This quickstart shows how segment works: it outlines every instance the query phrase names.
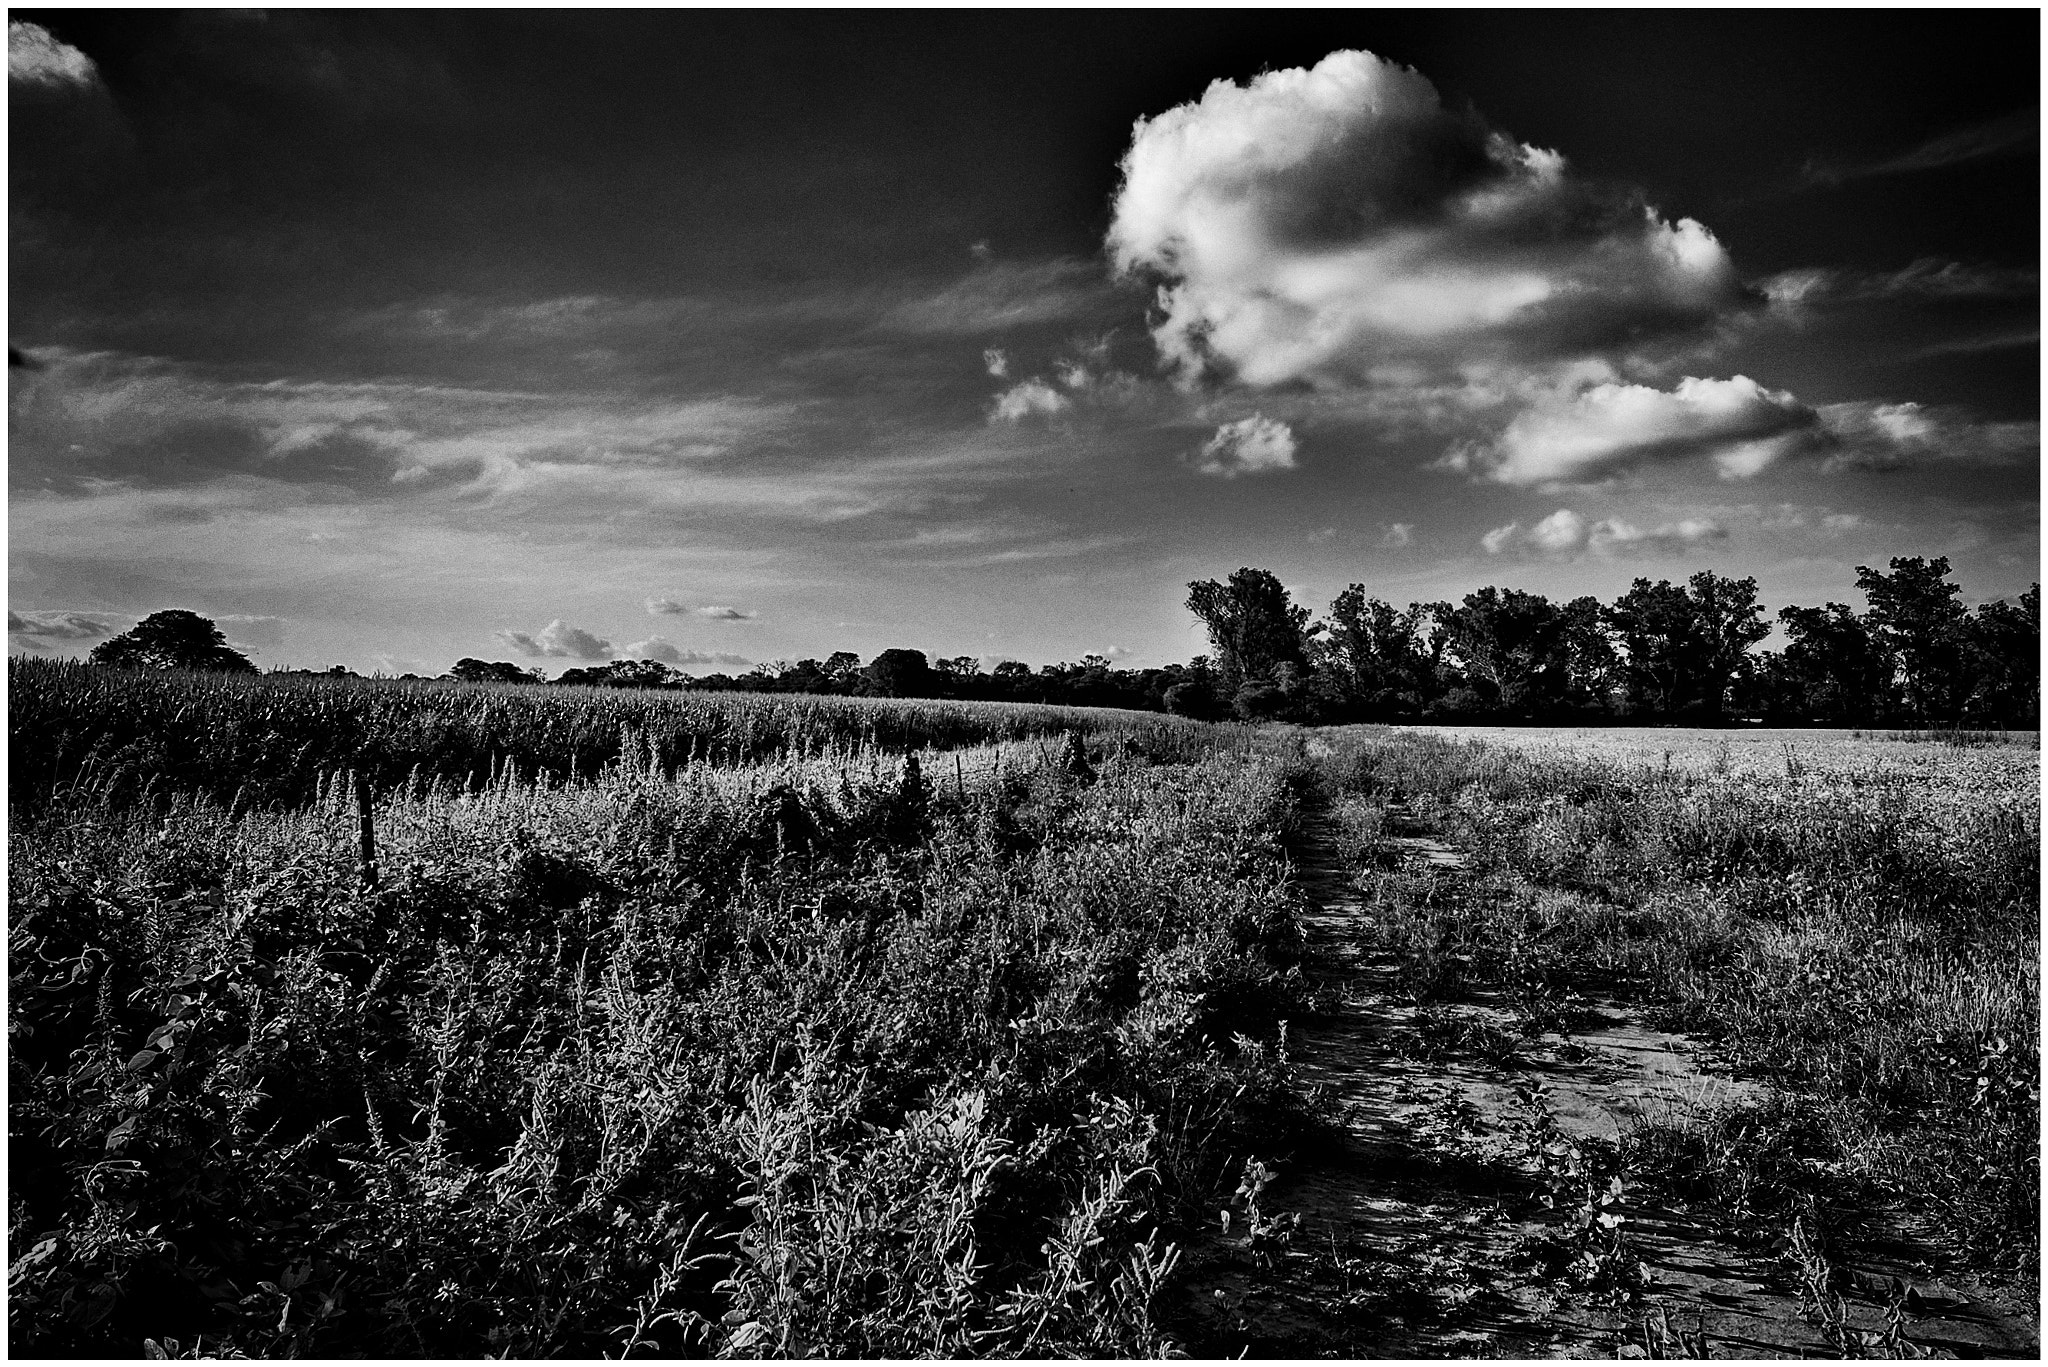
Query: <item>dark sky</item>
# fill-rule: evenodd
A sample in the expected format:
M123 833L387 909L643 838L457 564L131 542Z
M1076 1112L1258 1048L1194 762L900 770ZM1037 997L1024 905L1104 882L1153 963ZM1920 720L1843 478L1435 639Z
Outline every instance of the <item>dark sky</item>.
M1485 583L1610 596L1638 575L1756 574L1770 603L1852 600L1855 565L1947 553L1973 601L2010 594L2038 577L2038 17L2035 12L1355 13L212 13L11 11L11 177L11 599L15 647L72 653L162 606L206 610L267 662L437 672L458 655L531 655L554 666L626 652L706 666L907 644L945 655L1183 659L1202 647L1180 605L1186 580L1263 564L1318 608L1352 580L1396 601L1458 596Z

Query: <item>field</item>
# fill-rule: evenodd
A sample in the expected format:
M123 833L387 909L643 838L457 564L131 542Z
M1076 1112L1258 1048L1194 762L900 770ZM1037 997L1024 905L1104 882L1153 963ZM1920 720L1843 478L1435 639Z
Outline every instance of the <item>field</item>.
M1134 714L981 705L740 698L639 700L595 692L148 677L14 662L10 745L10 1344L19 1355L398 1356L1097 1356L1642 1351L1755 1341L1851 1355L1944 1345L2023 1354L2038 1260L2038 749L1731 734L1454 739L1374 730L1216 727ZM1708 1318L1658 1233L1683 1209L1692 1260L1755 1274L1759 1329ZM1603 1049L1653 1035L1686 1078L1690 1101L1653 1108ZM1877 1234L1913 1255L1871 1290Z

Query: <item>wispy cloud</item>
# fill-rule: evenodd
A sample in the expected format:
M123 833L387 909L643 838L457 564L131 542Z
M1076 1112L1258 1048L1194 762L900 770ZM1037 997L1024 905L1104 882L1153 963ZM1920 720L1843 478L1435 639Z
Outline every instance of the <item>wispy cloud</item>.
M1906 298L1945 300L1982 299L2030 299L2039 295L2039 272L2035 269L1923 257L1894 272L1867 272L1836 268L1801 268L1778 273L1759 282L1758 287L1779 311L1796 310L1830 302Z
M657 661L675 666L696 665L719 665L744 668L751 667L753 661L741 656L725 652L709 652L683 649L659 636L654 636L645 640L628 644L623 652L627 658Z
M2036 419L1988 421L1952 406L1856 401L1821 406L1818 415L1832 442L1825 465L1827 469L1879 471L1947 464L1995 467L2037 462L2040 455L2040 424Z
M2019 155L2039 139L2039 109L2033 107L1952 130L1895 154L1862 161L1845 161L1817 158L1809 161L1802 174L1809 185L1830 186L1856 179L1907 174L1996 157Z
M1536 405L1516 417L1495 439L1457 447L1440 463L1501 484L1534 485L1597 480L1645 462L1708 458L1724 478L1745 478L1813 442L1821 425L1818 415L1787 392L1769 390L1740 374L1728 380L1686 378L1669 392L1639 385L1604 384Z
M1100 265L1066 258L1032 263L986 262L951 284L893 307L879 320L882 328L916 334L976 336L1020 327L1073 320L1101 311L1111 295Z
M222 614L212 619L232 645L242 649L249 649L280 645L284 640L288 623L286 618L272 615Z
M10 609L8 615L9 634L65 640L90 639L112 634L114 615L57 610L32 610L18 611Z

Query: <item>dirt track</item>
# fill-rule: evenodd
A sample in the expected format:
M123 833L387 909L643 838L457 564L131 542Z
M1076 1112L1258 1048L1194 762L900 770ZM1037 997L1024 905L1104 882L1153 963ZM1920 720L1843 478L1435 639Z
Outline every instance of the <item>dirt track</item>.
M1573 1201L1555 1199L1570 1184L1541 1178L1529 1089L1540 1082L1556 1150L1597 1149L1639 1120L1675 1120L1761 1095L1759 1086L1705 1071L1690 1039L1652 1028L1629 1005L1596 999L1569 1039L1547 1034L1506 1053L1495 1047L1511 1014L1480 989L1436 1011L1433 1029L1472 1043L1416 1057L1417 1009L1393 993L1395 964L1374 954L1369 936L1377 875L1346 867L1327 824L1313 824L1294 850L1330 1010L1290 1031L1294 1058L1331 1104L1333 1140L1320 1151L1297 1156L1258 1197L1267 1237L1249 1238L1241 1204L1232 1227L1188 1250L1183 1298L1171 1311L1194 1355L1278 1357L1834 1357L1826 1333L1802 1311L1795 1258L1740 1237L1710 1216L1630 1186L1597 1210L1619 1220L1620 1239L1565 1238ZM1905 1341L1929 1356L2036 1358L2038 1330L2031 1308L1929 1275L1926 1247L1874 1215L1831 1251L1848 1329L1881 1335L1903 1281L1914 1293L1899 1322ZM1384 854L1406 879L1466 879L1463 856L1419 831L1382 840Z

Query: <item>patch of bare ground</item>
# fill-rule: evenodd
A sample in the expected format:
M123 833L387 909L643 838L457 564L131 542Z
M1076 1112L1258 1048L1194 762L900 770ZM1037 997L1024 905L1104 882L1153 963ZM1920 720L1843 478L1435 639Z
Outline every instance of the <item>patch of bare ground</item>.
M1170 1318L1189 1353L1201 1357L1528 1358L2037 1357L2038 1318L2023 1297L1937 1276L1933 1246L1881 1212L1829 1211L1830 1244L1819 1248L1816 1222L1793 1222L1779 1239L1737 1229L1707 1206L1682 1199L1623 1161L1624 1136L1675 1132L1767 1095L1762 1085L1715 1071L1691 1038L1655 1027L1641 1006L1589 994L1540 1032L1477 983L1422 1006L1400 987L1400 964L1375 948L1371 918L1390 881L1426 897L1432 881L1469 878L1462 853L1415 829L1379 839L1382 868L1362 874L1344 860L1333 825L1313 820L1294 847L1325 1010L1290 1031L1292 1053L1330 1121L1322 1143L1273 1166L1248 1155L1238 1195L1188 1251Z

